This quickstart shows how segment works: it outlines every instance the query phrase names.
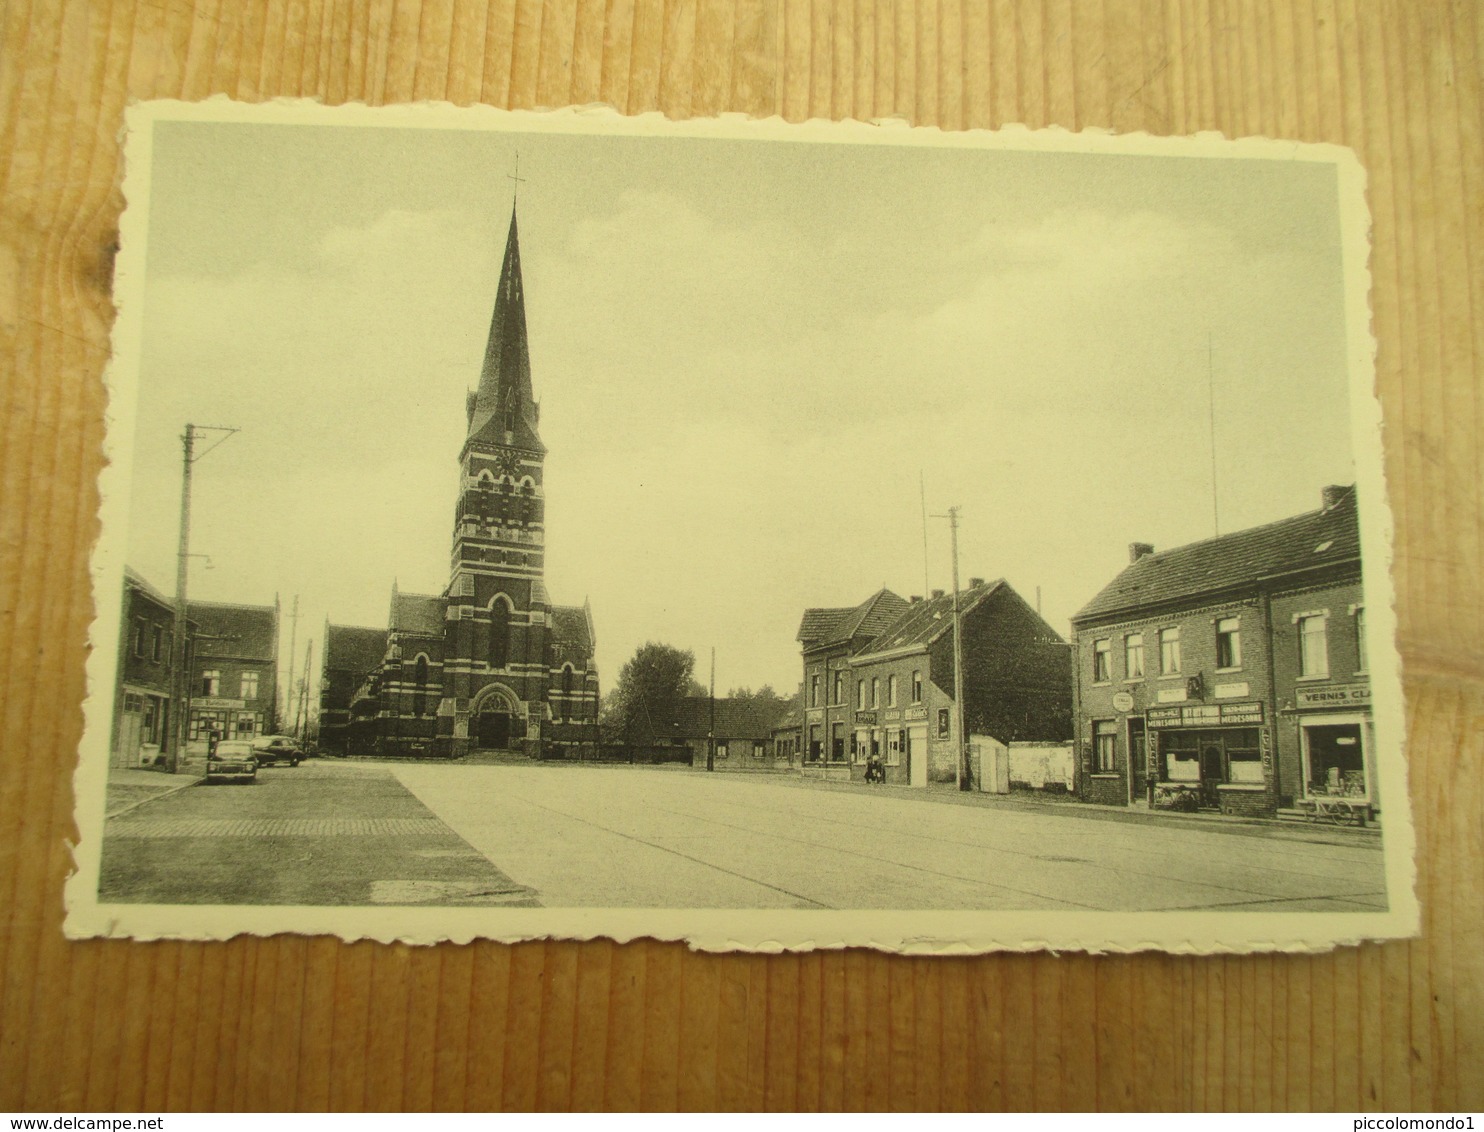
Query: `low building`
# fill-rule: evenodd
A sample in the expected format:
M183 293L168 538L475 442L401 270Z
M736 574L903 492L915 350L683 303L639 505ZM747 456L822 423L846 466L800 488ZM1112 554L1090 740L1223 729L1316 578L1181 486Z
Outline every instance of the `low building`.
M276 600L272 606L190 601L187 608L193 627L188 687L188 741L205 741L213 733L225 738L250 738L276 730L279 608Z
M361 687L381 665L386 655L388 630L368 627L334 625L327 621L325 626L324 651L320 688L319 745L333 753L349 753L349 733L352 699Z
M1074 616L1078 793L1085 801L1265 815L1335 792L1377 804L1358 521L1354 487L1327 487L1319 510L1158 553L1149 544L1131 544L1129 565Z
M905 601L884 589L854 610L807 610L800 630L805 670L804 765L841 777L864 778L868 760L881 758L887 781L918 786L958 782L960 741L954 703L953 595L940 591ZM976 578L957 597L964 668L964 726L967 734L1005 746L1013 742L1061 742L1071 735L1070 657L1067 643L1004 580L989 582Z
M787 700L771 706L748 699L711 698L707 696L687 696L668 709L645 710L638 713L622 744L626 760L641 762L683 762L705 769L709 755L714 770L746 772L790 769L789 756L780 754L774 743L774 732L789 707Z
M172 693L172 649L175 618L173 602L131 568L125 566L110 764L121 768L151 765L170 748L170 700Z

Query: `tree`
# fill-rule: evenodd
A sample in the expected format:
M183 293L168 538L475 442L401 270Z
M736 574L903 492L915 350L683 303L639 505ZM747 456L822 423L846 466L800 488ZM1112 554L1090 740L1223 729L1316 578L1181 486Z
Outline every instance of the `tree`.
M693 677L695 658L692 652L656 642L648 642L637 649L634 655L621 669L614 687L604 704L602 721L605 726L630 741L647 732L650 726L672 719L679 704L687 695L696 694L697 684Z

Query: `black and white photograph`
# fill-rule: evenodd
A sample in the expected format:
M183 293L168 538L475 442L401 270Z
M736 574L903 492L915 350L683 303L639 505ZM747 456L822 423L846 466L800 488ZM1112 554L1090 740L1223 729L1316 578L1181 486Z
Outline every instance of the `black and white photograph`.
M246 104L143 103L130 109L91 656L67 930L72 937L201 938L293 932L414 941L655 936L710 949L780 950L861 945L923 954L1023 949L1310 950L1417 931L1380 414L1374 395L1363 172L1348 149L1266 141L1013 131L952 134L898 124L624 118L612 112Z

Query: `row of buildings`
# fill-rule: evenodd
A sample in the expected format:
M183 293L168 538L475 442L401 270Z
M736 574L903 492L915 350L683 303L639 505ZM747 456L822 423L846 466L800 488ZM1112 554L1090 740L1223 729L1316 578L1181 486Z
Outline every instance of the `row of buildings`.
M210 737L247 738L277 730L279 606L276 597L273 606L191 601L187 604L184 659L185 679L186 742L196 742ZM176 618L174 603L132 568L125 568L111 744L111 765L122 767L152 766L171 757L174 737L171 714L174 673L172 647Z

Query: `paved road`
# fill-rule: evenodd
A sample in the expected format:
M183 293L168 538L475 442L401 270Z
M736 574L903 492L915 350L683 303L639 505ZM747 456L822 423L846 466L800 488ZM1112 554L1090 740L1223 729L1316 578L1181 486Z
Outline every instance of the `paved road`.
M407 792L384 767L314 761L295 767L264 768L253 785L197 785L151 800L105 823L99 893L102 902L134 903L334 905L474 905L529 906L536 902L533 893L512 881Z
M1220 822L1114 821L1077 813L1072 804L1039 808L956 804L903 790L831 789L786 778L616 767L398 765L389 768L429 809L514 880L535 890L544 906L893 909L1368 911L1386 908L1380 840L1362 833L1237 829Z

